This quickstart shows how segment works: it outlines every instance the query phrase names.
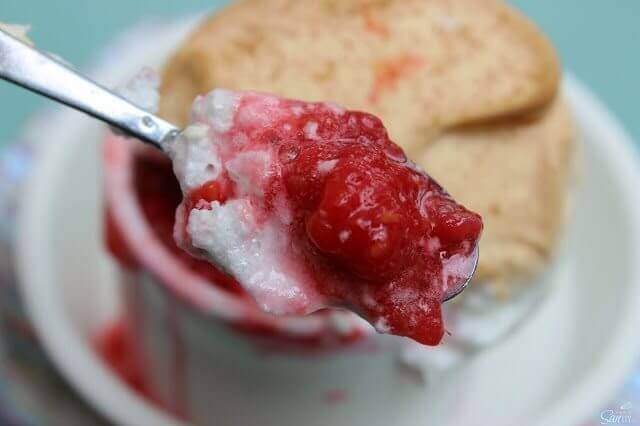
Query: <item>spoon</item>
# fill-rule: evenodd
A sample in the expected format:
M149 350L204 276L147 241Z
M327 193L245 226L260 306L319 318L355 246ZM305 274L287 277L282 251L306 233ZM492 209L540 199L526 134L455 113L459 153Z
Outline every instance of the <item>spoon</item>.
M81 75L55 59L29 46L0 29L0 78L8 81L94 117L129 135L133 136L162 150L162 142L176 135L179 131L175 126L140 108L109 90Z
M162 150L165 142L175 137L181 131L176 126L134 105L120 96L85 77L50 56L35 49L0 29L0 78L87 114L125 133ZM445 290L443 301L448 301L460 294L468 285L477 266L478 256L478 248L473 252L474 264L467 280L454 288Z

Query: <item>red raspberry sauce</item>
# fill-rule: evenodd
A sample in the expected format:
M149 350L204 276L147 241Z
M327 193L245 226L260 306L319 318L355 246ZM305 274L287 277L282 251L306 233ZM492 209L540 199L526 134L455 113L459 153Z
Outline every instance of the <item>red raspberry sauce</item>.
M314 104L281 99L269 124L257 126L249 121L236 121L227 136L231 141L236 134L249 135L249 143L240 147L226 147L230 150L265 150L277 157L277 163L263 189L266 196L255 203L266 215L275 214L275 195L285 193L294 218L289 230L294 245L300 247L319 293L326 297L329 305L345 306L359 313L383 331L412 338L424 344L434 345L439 343L444 333L441 310L444 288L459 285L466 277L443 275L446 263L454 256L469 261L483 228L481 217L459 205L431 178L407 159L400 147L391 141L381 121L368 113L341 110L328 104ZM236 195L233 182L225 175L188 195L188 208L206 208L207 204L199 201L223 201ZM255 108L263 95L249 93L244 95L238 110Z

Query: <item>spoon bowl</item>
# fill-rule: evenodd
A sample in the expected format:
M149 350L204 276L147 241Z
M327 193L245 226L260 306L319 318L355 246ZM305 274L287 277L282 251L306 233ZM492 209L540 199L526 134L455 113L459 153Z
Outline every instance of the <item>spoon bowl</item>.
M444 293L443 303L451 300L463 292L468 286L477 268L479 256L479 248L477 245L472 255L473 259L473 264L470 271L467 275L468 278L459 285L453 288L448 288Z

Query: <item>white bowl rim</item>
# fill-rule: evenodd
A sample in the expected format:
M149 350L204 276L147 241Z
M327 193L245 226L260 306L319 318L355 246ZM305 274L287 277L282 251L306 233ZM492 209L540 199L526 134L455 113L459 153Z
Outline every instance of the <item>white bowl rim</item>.
M280 317L264 313L255 303L214 286L187 268L171 254L155 235L145 217L132 187L132 166L136 153L140 151L139 145L109 132L105 137L103 159L106 204L123 238L136 259L146 270L158 278L154 283L167 290L180 299L191 309L202 315L233 323L235 321L251 321L291 339L310 338L336 333L335 325L336 315L348 330L340 330L339 334L357 333L363 336L374 332L373 328L348 311L334 311L332 317L313 315Z
M46 205L48 195L43 185L36 185L55 173L56 165L65 156L64 144L50 144L41 153L48 161L38 163L38 173L32 175L22 194L22 207L17 226L17 266L23 298L40 340L54 363L71 384L97 411L118 424L132 424L132 419L142 425L174 426L183 424L153 406L129 389L114 376L89 347L87 343L69 327L63 310L56 303L54 288L45 284L48 280L47 267L33 268L30 258L46 259L45 244L37 244L47 232L39 217L38 206ZM600 362L608 369L595 369L586 374L573 391L557 401L552 409L540 417L536 424L573 424L583 420L589 409L596 409L607 401L631 370L640 351L635 342L640 341L640 308L640 285L633 285L625 305L620 307L623 317L621 324L611 332L609 345ZM608 136L600 142L608 145L602 151L617 163L616 177L629 195L626 200L630 211L637 211L640 218L640 199L635 192L640 184L640 164L630 136L590 91L572 76L568 74L563 85L577 114L588 119L590 124ZM635 244L636 258L640 258L640 220L633 223L629 233ZM634 282L640 283L640 262L633 266ZM66 128L73 127L76 116L66 117ZM43 289L47 296L43 298Z

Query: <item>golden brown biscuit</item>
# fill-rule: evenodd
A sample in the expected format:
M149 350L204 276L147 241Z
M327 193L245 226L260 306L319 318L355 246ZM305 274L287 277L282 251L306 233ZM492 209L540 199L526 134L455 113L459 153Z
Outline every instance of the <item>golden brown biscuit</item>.
M431 130L470 121L481 121L528 111L544 106L552 99L557 89L559 68L554 51L543 35L518 13L499 0L244 0L233 3L205 21L179 49L165 69L162 88L161 115L179 124L187 123L189 107L194 97L218 87L264 91L305 100L333 100L349 108L369 111L379 116L388 126L391 136L409 150L421 145L431 134Z
M543 35L522 16L498 0L245 0L233 3L204 22L170 59L164 71L161 93L161 115L179 124L186 123L193 98L216 87L258 90L306 100L332 100L351 109L367 110L381 117L394 139L463 203L484 215L485 227L477 278L502 284L512 277L530 276L542 268L549 257L561 227L567 188L567 173L574 149L573 127L566 109L556 98L559 68L555 53Z
M563 226L568 182L571 177L571 165L574 152L575 135L570 114L562 101L557 100L539 117L531 121L524 120L448 131L439 136L414 159L422 166L461 203L482 215L485 225L481 242L481 254L475 279L495 282L499 287L511 278L529 277L540 271L548 261Z

